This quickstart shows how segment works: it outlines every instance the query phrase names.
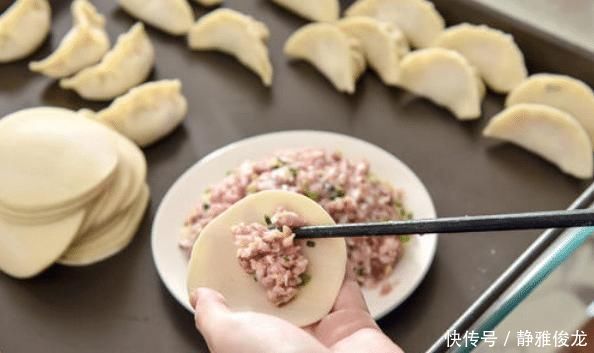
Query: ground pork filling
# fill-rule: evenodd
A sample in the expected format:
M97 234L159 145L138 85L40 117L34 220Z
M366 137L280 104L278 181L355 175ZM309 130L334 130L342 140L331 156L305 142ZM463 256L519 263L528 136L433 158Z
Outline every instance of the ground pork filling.
M279 208L273 215L264 217L263 223L240 224L233 226L231 230L235 240L235 244L238 248L237 257L240 265L245 272L253 276L255 280L266 290L267 297L274 305L281 306L292 300L298 293L300 287L306 284L310 277L306 273L308 262L307 258L303 255L301 243L293 240L295 235L290 228L306 225L298 214Z
M203 195L203 201L188 217L183 228L180 246L189 253L196 239L204 227L213 219L233 204L249 194L264 190L277 189L297 192L307 196L320 204L333 218L337 223L344 223L408 219L412 215L402 206L402 193L389 184L377 179L370 171L368 162L364 161L353 162L343 157L341 153L314 148L304 148L278 151L269 158L253 161L245 161L236 169L228 172L227 176L220 182L211 186ZM349 254L349 265L360 284L368 287L375 287L392 272L403 251L402 243L409 238L393 236L377 238L347 238Z

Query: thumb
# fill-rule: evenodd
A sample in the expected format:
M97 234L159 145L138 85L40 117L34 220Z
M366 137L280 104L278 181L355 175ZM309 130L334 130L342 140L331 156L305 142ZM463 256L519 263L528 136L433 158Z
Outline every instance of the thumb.
M198 288L192 292L190 300L195 310L195 318L196 326L205 336L209 336L218 327L220 327L219 323L230 311L222 294L214 290L207 288Z

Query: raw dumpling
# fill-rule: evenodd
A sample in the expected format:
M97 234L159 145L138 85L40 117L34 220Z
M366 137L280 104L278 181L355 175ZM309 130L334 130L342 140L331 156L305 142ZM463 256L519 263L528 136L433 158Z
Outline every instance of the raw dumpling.
M445 22L432 3L425 0L358 0L346 10L345 16L367 16L392 23L402 30L411 45L417 48L423 48L431 46L440 33L445 29Z
M189 265L188 282L188 290L191 291L198 287L206 287L214 289L222 293L231 309L237 311L253 311L273 315L289 321L298 326L305 326L318 321L330 311L344 279L347 255L344 239L340 238L315 240L315 247L303 247L303 253L309 262L307 270L310 279L308 283L301 287L297 296L283 306L277 306L268 300L264 289L248 274L240 267L236 254L237 250L231 230L232 226L242 223L264 222L265 216L272 214L280 207L295 212L304 218L309 225L334 224L332 219L321 206L307 197L296 193L275 190L261 192L250 195L239 201L209 223L201 233L193 248Z
M481 114L481 102L485 92L485 88L476 71L463 56L454 51L438 48L428 48L412 52L404 57L401 63L401 85L406 89L416 94L427 98L439 105L443 106L448 109L460 120L478 119Z
M349 36L333 24L321 23L315 23L304 26L291 35L285 43L284 52L289 58L306 60L314 66L341 92L353 93L355 89L355 83L365 68L365 60L362 47L357 40Z
M400 73L400 58L410 51L406 39L400 30L390 23L380 21L369 17L358 16L356 17L348 17L343 19L337 23L338 27L349 35L357 39L361 45L365 54L366 60L371 68L373 68L385 84L390 85L395 85L399 83Z
M51 22L51 9L47 0L18 0L13 4L0 17L0 63L13 61L24 58L36 50L43 42L50 30Z
M181 91L181 82L177 80L163 80L144 84L130 90L127 94L118 98L107 108L91 115L96 119L112 127L142 147L152 144L171 132L180 124L187 114L187 102Z
M265 24L236 11L228 9L218 9L199 19L191 28L188 35L188 46L194 50L217 50L233 56L244 65L259 75L265 86L270 86L272 82L273 70L269 57L266 42L269 36L269 30Z
M200 5L209 7L211 6L215 6L223 3L223 0L194 0Z
M127 33L120 35L113 49L107 53L100 63L82 70L71 78L62 79L59 84L62 88L75 90L81 97L91 100L110 100L124 93L130 89L146 80L154 64L154 49L141 23L136 23Z
M110 40L104 28L105 20L103 16L97 12L96 8L91 3L86 0L75 0L71 6L71 10L74 21L74 26L66 35L62 40L58 48L49 56L43 60L29 63L29 67L32 71L39 72L49 77L58 78L69 76L77 72L86 67L99 62L109 49L110 45Z
M340 11L339 0L273 0L271 1L306 19L314 21L326 22L330 22L338 20Z
M527 75L527 71L522 53L511 35L484 25L461 24L446 29L437 39L434 45L457 51L465 57L478 71L487 85L496 92L507 93L523 81Z
M563 171L578 178L591 178L593 173L593 166L592 145L588 135L574 117L560 110L540 104L517 104L506 109L492 118L484 132L485 136L498 138L518 145L542 157L556 165Z
M531 76L514 89L508 96L506 102L507 107L520 103L535 103L542 104L557 108L570 114L581 123L594 143L594 93L591 88L581 81L568 76L553 74L536 74Z
M161 30L173 35L183 35L188 32L194 21L193 11L187 0L119 0L120 6L127 12L134 17Z

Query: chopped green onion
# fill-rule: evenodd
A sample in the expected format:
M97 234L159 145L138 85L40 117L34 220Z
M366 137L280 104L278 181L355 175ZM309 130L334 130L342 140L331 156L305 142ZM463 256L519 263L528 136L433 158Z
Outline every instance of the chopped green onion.
M359 276L363 276L365 275L365 271L364 271L363 267L358 267L356 270L356 274Z
M319 193L308 190L305 190L304 193L306 196L315 201L319 201L320 197Z
M307 240L306 243L307 246L310 247L315 247L316 245L315 241L309 240Z
M264 218L266 225L271 226L269 225L273 225L272 224L271 218L268 215L264 215Z
M409 235L402 235L400 236L399 237L399 238L402 243L406 243L410 241L411 240L411 236Z
M310 282L311 280L311 276L309 274L305 273L304 273L299 276L301 280L301 284L300 282L299 286L304 286Z
M203 210L206 211L210 208L210 204L206 202L204 202L202 206Z
M291 167L290 166L289 171L294 179L295 178L296 178L298 174L298 169L294 168L295 167Z

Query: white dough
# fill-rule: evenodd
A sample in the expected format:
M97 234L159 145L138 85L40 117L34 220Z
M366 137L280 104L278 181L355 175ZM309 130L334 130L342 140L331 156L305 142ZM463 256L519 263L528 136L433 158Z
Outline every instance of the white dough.
M432 3L425 0L358 0L346 10L345 16L367 16L392 23L403 31L411 45L417 48L423 48L431 46L437 37L445 29L445 22Z
M164 80L143 84L130 90L127 94L118 98L107 108L94 114L94 118L115 129L142 147L147 146L159 140L174 130L183 120L187 113L187 102L181 91L181 82L177 80Z
M114 218L109 222L98 228L77 238L57 262L61 264L71 266L84 266L93 264L99 262L115 255L127 247L134 237L137 232L147 206L149 198L149 189L145 184L138 196L130 207L118 216Z
M209 287L222 293L231 309L237 311L253 311L276 316L300 326L305 326L318 321L328 313L333 305L344 279L347 256L344 239L340 238L316 240L316 247L303 247L304 254L309 261L307 272L312 279L302 288L294 299L279 308L268 300L264 289L248 274L241 268L236 257L237 248L230 227L240 223L264 222L264 216L272 214L279 206L299 214L310 224L334 224L333 220L319 204L301 194L275 190L253 194L239 201L208 224L201 233L193 248L191 259L189 264L188 287L189 292L198 287Z
M105 19L96 9L91 3L86 0L75 0L71 6L71 10L75 25L66 35L62 40L56 50L49 56L41 61L31 62L28 67L33 71L41 73L49 77L58 78L69 76L88 66L92 65L100 61L103 56L108 52L110 45L110 39L104 28Z
M522 103L535 103L547 105L564 111L576 118L585 129L594 143L594 93L591 88L583 82L579 80L568 76L555 74L536 74L531 76L515 88L507 97L506 102L507 107Z
M66 207L92 193L112 176L118 162L118 156L115 142L109 129L99 123L83 119L75 113L65 109L44 107L21 110L0 120L0 166L0 186L0 204L5 208L17 211L29 212L42 211L54 208Z
M269 36L269 30L265 24L239 12L228 9L218 9L200 18L191 28L188 35L188 45L193 50L216 50L233 56L240 62L258 75L266 87L272 85L273 70L266 43Z
M155 55L153 46L141 23L136 23L127 33L120 35L115 45L98 64L84 69L71 78L62 79L59 84L62 88L75 90L81 97L91 100L110 100L124 93L130 89L146 80L154 64Z
M447 28L437 39L434 45L457 51L465 57L477 70L487 85L496 92L507 93L527 78L527 70L522 53L511 35L484 25L473 25L465 23Z
M74 239L85 216L85 210L80 210L61 219L45 224L22 224L9 222L0 216L0 271L17 278L29 278L38 274L53 264L64 252Z
M47 0L18 0L13 4L0 16L0 63L9 62L21 59L33 53L43 42L50 30L51 22L51 9Z
M271 1L298 15L306 19L313 21L326 22L330 22L338 20L340 13L339 0L273 0Z
M142 21L168 33L174 35L183 35L187 33L194 21L194 16L193 11L187 0L119 0L120 6L131 15Z
M592 177L593 171L593 164L592 145L588 135L574 117L560 110L540 104L518 104L510 107L493 117L484 131L485 136L501 139L518 145L540 156L556 165L564 172L578 178L587 179Z
M324 23L315 23L303 26L292 34L287 40L284 47L284 52L289 58L306 60L318 69L335 87L339 92L354 93L356 81L364 70L366 65L363 50L359 41L340 30L336 25Z
M401 85L406 89L420 96L427 98L435 103L448 109L460 120L478 119L481 114L481 102L485 92L485 88L476 71L465 58L455 51L439 48L428 48L412 52L404 57L401 63Z
M365 57L369 65L380 77L385 84L390 85L398 85L400 77L400 58L404 55L409 52L409 46L402 32L392 24L374 19L374 18L359 16L354 16L342 19L337 23L338 27L349 35L357 39L361 45L365 54Z

